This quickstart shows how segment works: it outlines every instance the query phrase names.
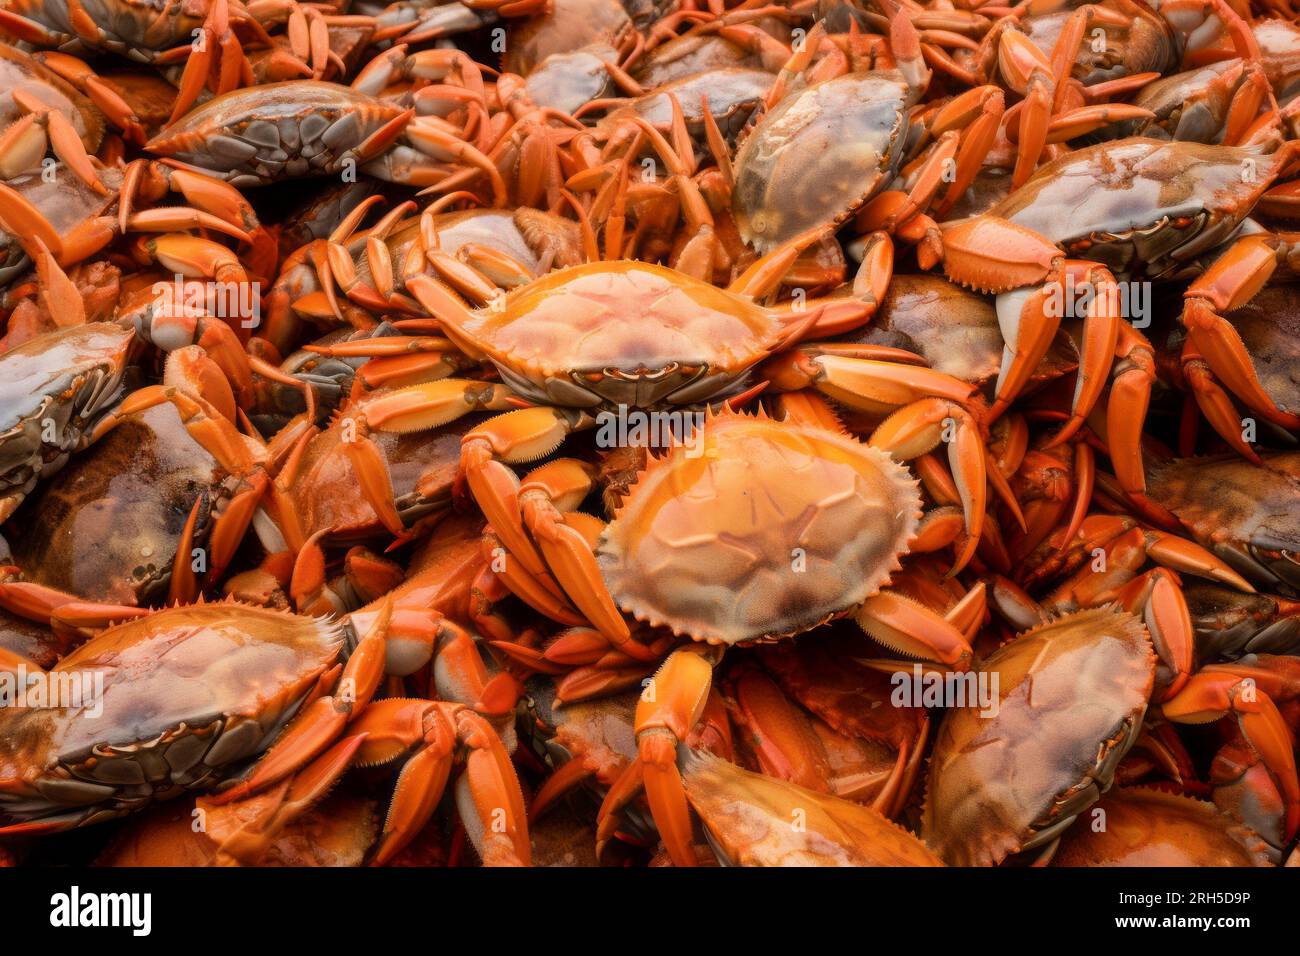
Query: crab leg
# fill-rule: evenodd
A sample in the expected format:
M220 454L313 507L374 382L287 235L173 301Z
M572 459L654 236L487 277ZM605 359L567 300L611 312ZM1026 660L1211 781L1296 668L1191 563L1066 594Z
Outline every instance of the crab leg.
M485 865L528 865L530 858L526 811L517 778L504 747L494 729L482 717L461 705L396 698L372 703L355 723L355 730L366 735L356 761L366 766L390 761L414 746L418 748L402 768L371 864L380 866L392 859L424 827L442 797L460 745L470 749L464 773L474 814L467 818L462 803L462 819L472 836L478 835Z
M984 523L988 475L985 452L978 427L969 413L956 401L927 397L901 408L878 426L868 440L868 444L880 448L900 460L908 460L931 451L943 440L947 445L950 466L962 504L967 536L966 544L958 555L950 572L952 576L964 568L974 554Z
M476 410L499 410L512 407L510 391L500 385L456 379L444 379L406 387L381 396L368 403L364 412L350 415L353 426L345 444L363 494L387 529L399 538L406 531L394 502L394 495L385 457L369 436L372 431L402 433L434 428Z
M1297 779L1294 739L1275 703L1263 687L1268 675L1253 668L1228 665L1215 665L1204 669L1190 678L1178 694L1163 704L1161 709L1166 718L1177 723L1205 723L1230 714L1235 716L1243 734L1278 783L1285 800L1285 840L1289 842L1300 824L1300 783Z
M0 606L12 613L41 624L49 624L56 634L72 637L83 637L91 630L106 627L112 623L147 615L150 611L144 608L83 601L74 595L38 584L14 579L21 571L15 566L0 566Z
M917 602L891 591L882 591L865 602L854 617L866 633L883 645L906 655L935 662L955 671L969 671L973 655L970 643L956 624ZM959 604L958 621L970 611L967 605ZM973 607L983 599L982 594L970 599Z
M676 866L695 866L697 862L692 846L692 827L690 811L677 763L677 744L684 740L703 714L711 685L713 664L694 649L682 649L671 654L651 679L636 708L634 725L639 755L607 793L597 816L597 842L598 852L617 831L617 812L643 788L664 845Z
M461 472L484 514L511 554L515 556L529 573L540 578L547 564L527 535L522 522L519 495L519 479L503 462L519 463L538 460L554 451L568 435L587 424L587 416L557 408L537 407L516 410L490 419L469 432L462 439Z
M365 710L383 677L386 654L386 638L392 611L392 602L389 598L369 631L348 658L332 695L319 696L301 711L246 780L213 798L214 803L225 804L254 795L297 773L334 742L346 726Z
M1292 430L1300 429L1300 415L1280 410L1260 382L1252 361L1238 333L1221 314L1245 305L1266 283L1277 265L1277 254L1266 240L1258 236L1247 236L1238 240L1209 268L1192 283L1184 294L1185 301L1182 320L1188 331L1188 343L1229 390L1253 410L1269 420ZM1228 414L1222 398L1215 394L1204 379L1193 377L1194 393L1207 418L1224 439L1238 451L1250 452L1241 438L1241 421ZM1251 451L1246 457L1258 460Z

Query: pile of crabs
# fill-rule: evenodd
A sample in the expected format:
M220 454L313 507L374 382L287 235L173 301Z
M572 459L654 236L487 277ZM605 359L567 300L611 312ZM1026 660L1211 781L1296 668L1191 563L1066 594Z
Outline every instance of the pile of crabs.
M0 865L1277 865L1300 862L1296 734L1300 727L1300 267L1300 206L1300 13L1291 0L350 0L0 0Z

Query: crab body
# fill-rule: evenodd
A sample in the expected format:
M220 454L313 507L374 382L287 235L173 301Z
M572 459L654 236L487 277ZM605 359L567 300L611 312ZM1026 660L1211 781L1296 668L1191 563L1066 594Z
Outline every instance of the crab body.
M187 790L213 787L240 761L257 755L272 741L339 654L343 641L339 626L324 621L238 605L216 604L168 609L110 628L62 659L50 674L81 681L102 676L102 694L73 707L7 709L0 718L0 814L32 829L67 828L123 815L155 800ZM102 715L89 710L102 705Z
M951 865L996 865L1009 855L1050 843L1110 786L1116 765L1137 737L1153 686L1156 661L1145 626L1134 616L1108 608L1069 615L1026 632L984 660L978 671L998 677L998 702L993 715L982 715L978 704L949 710L937 734L929 771L922 834Z
M805 631L865 601L887 582L916 529L921 504L914 479L888 455L832 432L736 416L715 418L704 426L704 452L695 458L680 454L651 461L599 543L596 557L614 600L635 617L711 643L734 644Z
M1293 596L1300 592L1300 569L1296 556L1300 551L1300 452L1266 453L1262 468L1233 457L1179 459L1152 467L1149 486L1151 498L1172 512L1202 545L1211 550L1251 582L1270 591Z
M743 297L650 263L623 261L582 265L554 272L506 295L503 309L479 309L471 322L450 334L465 341L470 351L489 356L508 385L529 400L577 408L699 403L723 395L782 341L785 324L780 314Z
M907 152L908 112L917 95L900 73L886 71L841 76L812 86L782 99L746 137L736 156L732 211L743 238L763 252L814 226L841 223L894 177Z
M114 403L136 339L132 331L113 324L97 323L55 331L0 355L0 472L4 479L0 491L0 518L8 517L41 476L57 470L73 451L84 445L94 424Z

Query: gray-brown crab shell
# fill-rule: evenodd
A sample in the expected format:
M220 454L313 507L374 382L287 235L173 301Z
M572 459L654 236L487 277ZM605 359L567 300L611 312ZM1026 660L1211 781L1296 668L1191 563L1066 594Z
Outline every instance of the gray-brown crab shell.
M979 703L949 709L939 729L929 767L921 834L950 865L996 865L1012 854L1049 843L1110 786L1118 762L1137 737L1153 685L1156 661L1145 625L1130 613L1108 608L1081 611L1032 628L989 656L976 671L979 681L997 676L996 706L983 709Z
M1290 596L1300 595L1300 451L1264 453L1262 468L1234 455L1177 460L1152 466L1148 478L1148 496L1170 510L1191 532L1195 539L1260 588Z
M69 686L84 683L88 693L61 706L0 708L0 821L59 820L76 826L114 817L185 790L212 787L236 764L261 752L272 742L343 648L344 635L339 623L239 604L219 603L170 608L105 630L65 658L50 672Z
M648 464L597 545L597 560L611 595L621 608L641 620L702 641L725 644L775 638L807 630L863 602L886 584L915 532L921 509L915 479L885 453L832 431L731 414L707 418L696 435L701 445L678 444Z
M901 162L913 93L899 72L883 71L843 75L786 96L751 129L736 155L732 211L742 238L763 253L815 226L838 225L886 184Z

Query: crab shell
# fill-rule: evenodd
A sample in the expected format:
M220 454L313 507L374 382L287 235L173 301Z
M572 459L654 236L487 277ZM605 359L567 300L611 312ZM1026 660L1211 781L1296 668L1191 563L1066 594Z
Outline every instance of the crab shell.
M996 711L984 717L979 704L949 709L938 732L929 770L921 834L949 865L996 865L1009 855L1050 842L1111 785L1115 767L1137 737L1153 685L1156 661L1145 626L1132 614L1112 609L1095 609L1066 616L1027 631L982 661L977 673L996 676Z
M89 323L44 334L0 355L0 522L7 518L36 483L38 476L55 472L80 445L86 432L118 398L122 378L136 339L131 329L109 323Z
M626 405L645 407L660 403L691 404L718 396L781 343L788 327L779 314L742 297L659 265L626 260L582 265L553 272L507 294L503 309L481 308L463 327L448 328L448 334L469 353L485 354L496 365L505 384L532 402L575 408Z
M81 825L123 815L157 799L217 784L233 765L266 749L338 656L345 639L337 623L242 605L221 603L171 608L109 628L64 658L50 673L69 683L102 674L103 692L83 699L80 706L4 708L0 713L0 819Z
M597 560L610 593L621 608L641 620L708 643L729 644L776 638L808 630L863 602L887 583L915 532L921 509L915 480L885 453L833 431L729 413L709 417L694 435L703 445L675 444L663 457L651 459L598 543Z
M340 170L346 154L390 120L401 114L401 109L346 86L324 81L296 80L236 90L213 98L152 138L145 148L158 155L170 157L216 174L238 187L259 185L286 178L330 174Z
M1109 794L1093 808L1098 820L1104 820L1104 826L1093 826L1089 820L1081 821L1064 835L1052 861L1055 866L1191 867L1272 866L1268 846L1258 835L1206 802L1150 789L1120 789Z
M702 819L710 844L724 864L748 866L943 866L942 862L922 841L868 806L815 792L785 781L750 772L702 751L685 750L680 762L688 800ZM791 826L796 818L804 823L803 827Z
M184 42L191 41L196 31L203 26L209 7L207 0L195 0L182 4L162 4L155 0L84 0L76 5L80 20L93 24L93 33L73 25L69 0L9 0L6 6L11 12L32 20L65 37L61 42L79 42L142 62L151 62L158 53Z
M77 595L83 599L135 606L157 603L165 597L174 558L195 500L202 500L193 539L197 547L206 541L215 518L248 475L228 473L188 432L174 406L165 403L130 416L43 487L25 512L30 516L22 534L13 536L13 555L28 580ZM247 440L250 469L263 453Z
M742 238L762 253L815 226L841 223L891 178L902 160L908 125L908 109L915 101L915 93L896 70L845 75L816 84L786 97L760 120L744 141L736 155L732 210Z
M1130 138L1072 151L1040 167L1022 187L991 208L989 213L1035 231L1068 252L1106 265L1115 276L1173 280L1200 273L1191 260L1228 240L1282 168L1282 159L1256 148Z
M1148 495L1169 510L1186 526L1198 542L1216 554L1253 583L1265 589L1290 596L1300 594L1300 476L1300 451L1264 453L1261 467L1234 456L1174 460L1152 466L1148 480Z

